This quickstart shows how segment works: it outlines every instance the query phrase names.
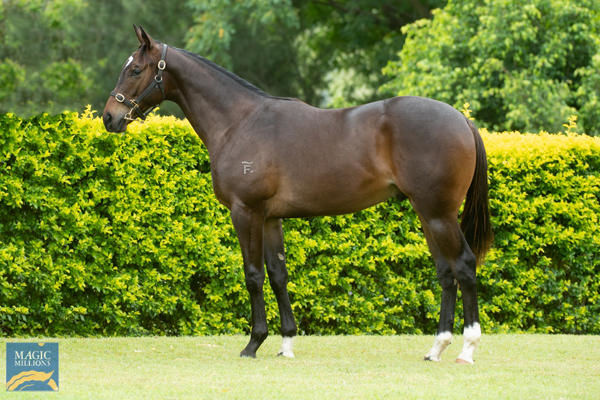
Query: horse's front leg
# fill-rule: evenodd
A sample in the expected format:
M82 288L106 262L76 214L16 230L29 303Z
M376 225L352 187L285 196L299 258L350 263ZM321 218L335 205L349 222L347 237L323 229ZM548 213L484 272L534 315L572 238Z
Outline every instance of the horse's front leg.
M296 335L297 329L292 310L287 289L288 273L286 268L282 226L282 219L269 219L265 222L264 229L264 243L265 259L270 283L277 300L279 308L281 323L282 345L278 355L286 357L294 357L292 342L294 336Z
M251 335L249 343L241 353L240 356L245 357L255 357L257 350L266 338L268 333L263 292L263 286L265 277L263 251L263 240L264 218L262 214L243 205L237 205L232 207L231 214L233 224L238 236L243 257L246 286L250 295L251 305Z

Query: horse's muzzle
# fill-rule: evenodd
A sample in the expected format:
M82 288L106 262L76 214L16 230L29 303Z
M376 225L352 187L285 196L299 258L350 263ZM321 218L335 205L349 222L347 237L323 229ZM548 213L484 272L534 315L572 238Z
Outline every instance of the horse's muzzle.
M111 112L105 111L103 115L103 122L107 131L112 132L119 133L125 131L127 126L127 122L123 116L118 117L114 116Z

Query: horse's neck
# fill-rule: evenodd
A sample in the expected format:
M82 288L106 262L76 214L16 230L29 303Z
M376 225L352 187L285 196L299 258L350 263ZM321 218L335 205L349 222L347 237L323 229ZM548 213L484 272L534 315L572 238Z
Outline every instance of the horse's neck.
M260 96L243 87L230 78L201 61L197 61L179 51L173 50L173 61L167 60L169 72L173 75L176 87L168 98L178 104L195 130L209 150L219 147L228 130L260 105L261 101Z

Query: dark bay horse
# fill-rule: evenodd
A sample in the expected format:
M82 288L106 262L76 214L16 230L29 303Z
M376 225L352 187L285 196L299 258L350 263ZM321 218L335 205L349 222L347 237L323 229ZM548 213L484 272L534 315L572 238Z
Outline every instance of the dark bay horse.
M352 213L393 197L408 198L420 218L428 245L435 262L442 293L439 327L433 346L424 359L439 362L441 354L451 341L458 286L462 290L464 311L464 347L456 361L471 364L480 335L476 282L476 267L493 241L488 206L487 161L482 139L473 124L458 111L445 103L418 97L398 97L346 109L325 110L313 107L295 99L273 97L204 58L153 40L141 27L134 27L141 45L126 62L103 113L105 128L112 132L124 132L132 120L145 117L152 108L167 98L178 104L208 149L215 195L230 211L243 256L246 285L250 295L252 322L250 341L240 355L253 357L267 335L263 286L266 267L279 307L283 340L280 355L293 357L292 340L297 330L288 295L282 224L282 218ZM461 226L458 222L459 208L466 197Z

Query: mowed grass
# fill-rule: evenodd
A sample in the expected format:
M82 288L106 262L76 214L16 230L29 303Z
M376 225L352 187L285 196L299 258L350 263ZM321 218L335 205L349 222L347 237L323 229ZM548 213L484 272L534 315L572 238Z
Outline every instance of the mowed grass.
M8 339L2 341L58 341L60 352L60 393L37 392L21 393L0 391L0 398L17 399L327 399L600 399L600 336L528 335L484 335L476 356L476 365L458 365L453 362L462 347L462 337L456 336L439 364L421 361L433 341L433 336L353 336L297 337L295 343L295 360L275 356L280 345L280 336L270 336L259 351L257 359L241 359L238 354L248 339L243 336L181 337L34 339ZM5 377L5 344L0 345L0 376Z

